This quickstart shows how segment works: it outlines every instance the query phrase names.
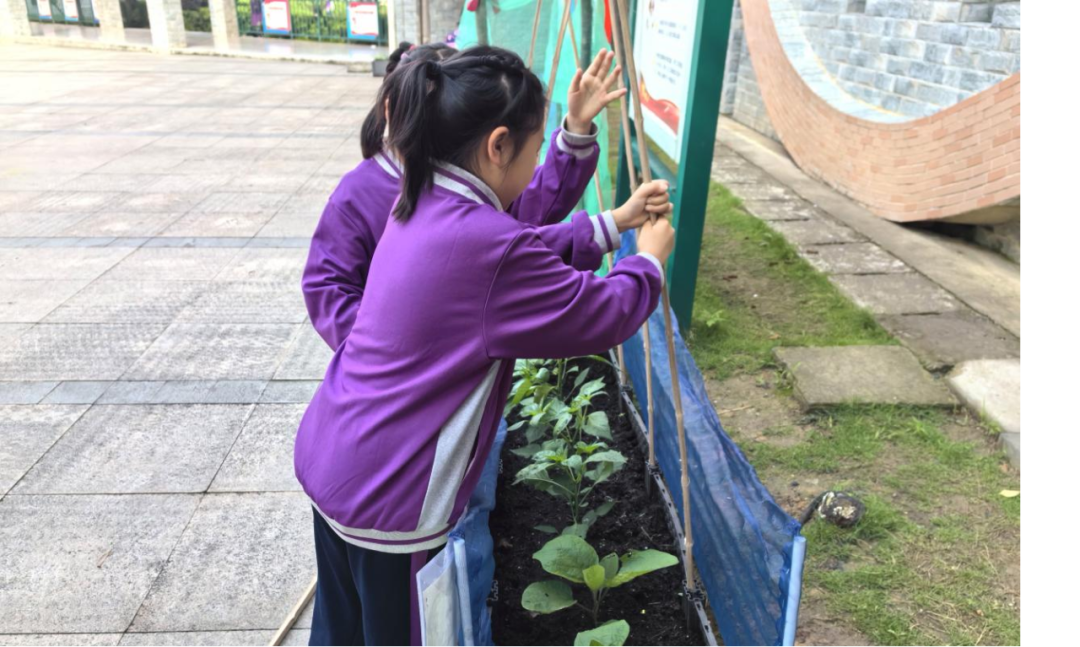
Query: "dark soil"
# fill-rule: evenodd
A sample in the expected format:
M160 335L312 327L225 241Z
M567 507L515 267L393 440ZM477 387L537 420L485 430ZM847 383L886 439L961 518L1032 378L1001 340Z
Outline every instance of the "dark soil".
M496 566L492 600L493 639L497 645L572 645L577 632L592 628L590 615L576 607L537 617L520 606L523 590L533 582L557 577L547 574L531 556L552 536L533 529L538 525L550 525L560 528L570 524L569 510L565 503L525 485L512 485L515 475L528 461L508 451L526 444L521 430L509 433L502 456L496 501L490 520ZM628 419L621 415L614 370L590 361L592 375L603 374L608 385L607 396L594 399L594 404L608 413L616 448L627 458L627 466L598 488L597 494L618 501L611 512L591 528L587 541L602 555L652 548L676 554L675 541L667 525L667 514L654 488L651 496L646 494L644 465L646 456ZM626 645L704 645L698 630L688 631L682 605L683 569L678 565L650 574L608 592L601 606L600 621L624 619L632 626ZM574 585L580 603L591 605L583 586ZM605 499L594 496L591 501L594 507Z

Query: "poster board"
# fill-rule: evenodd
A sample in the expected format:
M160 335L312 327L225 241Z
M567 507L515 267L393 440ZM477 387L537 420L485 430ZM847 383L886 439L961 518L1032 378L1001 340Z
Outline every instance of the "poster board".
M639 80L646 134L677 164L682 162L682 142L690 97L690 68L694 58L695 23L699 13L699 5L705 0L638 0L634 30L634 54Z
M263 0L263 32L267 34L282 35L291 35L291 25L290 0Z
M66 22L79 22L79 17L78 4L77 0L63 0L63 6Z
M39 18L44 20L45 19L52 20L51 9L49 0L37 0L37 6L38 10Z
M348 39L372 42L377 41L379 33L378 3L374 0L348 0Z

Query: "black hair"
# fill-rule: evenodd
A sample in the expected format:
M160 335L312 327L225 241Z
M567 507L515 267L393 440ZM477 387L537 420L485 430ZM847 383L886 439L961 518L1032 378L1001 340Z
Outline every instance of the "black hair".
M392 126L388 142L402 160L401 194L392 214L398 221L407 221L413 214L420 194L432 184L435 162L446 162L475 172L475 150L480 141L497 127L504 126L509 130L515 158L522 150L528 138L542 127L546 100L542 84L517 54L505 49L487 46L475 46L462 51L442 62L427 60L409 64L399 71L397 98L390 102Z
M403 40L399 45L389 56L386 68L386 74L388 75L396 69L400 63L403 55L408 52L413 48L413 44Z
M403 42L390 56L387 68L387 74L375 104L366 116L362 124L360 140L363 157L369 159L382 150L384 134L386 130L386 103L396 91L394 70L405 64L425 60L445 60L458 51L442 42L424 45L414 48L409 42Z

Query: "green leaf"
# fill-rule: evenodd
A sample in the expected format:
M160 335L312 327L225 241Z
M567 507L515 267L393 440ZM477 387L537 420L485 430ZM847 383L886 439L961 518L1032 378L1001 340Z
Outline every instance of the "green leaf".
M536 530L548 534L557 534L558 530L554 527L549 525L538 525L533 528Z
M598 411L592 413L587 417L584 429L585 432L592 436L602 438L608 440L613 440L610 430L610 425L606 413Z
M591 566L583 571L583 576L586 586L592 591L597 591L603 587L605 579L605 570L603 566L599 564Z
M511 452L516 455L528 458L533 456L541 449L539 445L534 444L530 444L520 448L511 449Z
M522 594L522 606L529 611L546 614L570 607L575 603L571 589L566 583L555 580L531 583Z
M598 517L602 517L607 515L612 509L616 502L615 500L608 500L603 503L595 508L595 512Z
M619 647L623 645L628 637L630 630L629 624L623 620L616 620L587 631L580 632L576 635L574 643L575 647L590 647L594 645Z
M610 553L601 560L600 563L603 567L605 571L605 581L611 580L617 574L619 567L619 556L615 553Z
M573 388L576 389L584 382L588 375L590 369L586 369L580 373L575 380Z
M576 583L584 583L582 572L589 567L600 562L596 552L585 540L578 536L570 534L564 534L549 541L538 551L532 556L541 563L545 571Z
M603 379L596 379L586 383L579 389L579 395L590 396L597 393L603 389L605 385Z
M574 535L583 539L585 539L590 526L590 523L580 523L576 524L572 524L564 528L561 532L562 535Z
M631 553L622 557L620 570L617 575L608 582L609 587L617 587L642 575L678 564L678 559L673 555L657 550L650 549Z
M508 426L508 431L514 431L520 428L524 425L526 421L524 420L520 420L520 421L509 427Z

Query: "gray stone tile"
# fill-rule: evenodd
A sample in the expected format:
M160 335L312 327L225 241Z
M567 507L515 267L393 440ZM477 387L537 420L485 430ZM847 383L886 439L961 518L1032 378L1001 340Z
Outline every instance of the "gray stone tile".
M90 283L91 279L59 280L12 280L0 279L0 322L38 322L66 300Z
M949 375L947 379L949 385L959 398L973 413L994 423L1002 432L1019 435L1021 431L1021 364L1019 359L968 360L958 365Z
M169 213L165 212L140 211L118 212L111 207L84 218L63 229L59 230L58 235L67 236L102 236L149 237L157 235L182 216L178 212Z
M203 631L136 633L128 633L124 635L119 644L123 646L213 646L226 645L233 646L250 645L266 646L276 633L272 630L250 630L248 631Z
M747 200L798 201L798 196L785 186L774 181L760 181L756 183L746 184L741 184L732 186L733 193L742 199Z
M273 213L284 204L291 194L267 192L268 193L215 193L210 195L193 207L193 211L200 212L227 213Z
M246 248L237 253L230 263L215 277L220 281L271 281L292 284L299 287L307 257L307 249Z
M88 173L79 176L66 185L71 189L77 191L97 191L120 192L146 191L153 190L152 185L164 176L153 174L141 174L137 173L125 174L95 173Z
M149 404L157 402L156 395L167 382L161 381L117 381L112 383L96 404Z
M210 390L206 393L205 402L212 403L253 403L258 402L267 385L267 381L261 380L218 380Z
M180 218L162 232L162 236L219 237L252 237L263 227L273 214L267 210L263 212L234 214L211 212L192 212Z
M29 323L0 323L0 349L20 336L24 332L33 326Z
M300 333L288 349L282 362L274 376L274 380L321 380L325 377L326 368L333 356L334 352L318 334L312 326L308 324L302 328Z
M778 220L770 221L769 225L793 244L799 247L844 243L855 243L863 240L859 234L850 228L836 224L827 220L814 219L796 221Z
M310 239L318 222L319 214L285 213L278 213L264 225L256 237L272 237L276 238L287 237L304 237Z
M123 194L112 192L84 191L69 191L65 192L48 192L26 206L26 211L64 212L78 212L91 213L100 209L111 203L116 202Z
M877 315L926 314L953 312L960 309L960 304L951 294L919 274L906 273L889 275L839 275L830 277L831 281L859 306L865 308Z
M88 406L57 406L38 405L34 406L0 406L0 417L4 422L0 429L0 497L12 488L45 453L79 418L86 410Z
M56 235L91 215L87 212L39 213L5 211L0 214L0 236L9 237L44 237Z
M321 380L308 380L304 381L270 381L260 397L260 403L308 403L321 384Z
M817 269L828 274L878 274L907 272L911 271L903 262L889 254L873 243L841 244L808 246L802 250L804 258Z
M310 237L257 237L249 240L246 247L253 248L288 248L307 249L311 246L311 241Z
M42 401L43 404L92 404L98 400L113 383L102 381L65 381L56 386Z
M208 281L109 280L103 277L87 287L55 309L45 318L45 322L56 323L171 323L182 310L193 302L213 284Z
M39 324L0 349L0 380L117 380L165 329L163 324Z
M296 331L297 325L289 324L203 324L175 323L170 326L123 376L130 380L209 379L269 379L277 368L283 353Z
M155 403L162 404L203 403L207 401L207 395L217 382L213 380L174 380L165 382L159 390L155 392L153 399Z
M180 322L215 323L302 323L308 316L299 282L243 281L215 281L205 292L179 313L176 320Z
M246 237L221 237L169 236L163 235L152 239L143 246L149 248L165 247L170 248L242 248L247 246L251 239Z
M303 491L294 474L293 453L296 433L301 419L307 408L307 404L275 405L261 404L256 406L210 487L210 491L244 492L277 491Z
M135 406L113 405L95 405L72 427L26 475L15 490L14 494L108 494L205 492L239 433L253 405L194 405L180 404Z
M1016 358L1020 357L1020 340L999 327L987 318L964 309L956 312L934 315L900 315L879 317L879 323L919 357L924 366L931 370L948 369L966 360Z
M185 213L197 204L205 200L203 195L184 192L170 193L143 192L129 194L125 199L117 201L109 207L112 211L119 212L156 213L180 214Z
M747 200L744 205L747 212L763 220L777 221L818 220L824 220L827 216L806 202L773 202L766 200Z
M307 194L292 196L283 203L277 213L282 214L307 215L317 219L322 213L326 206L329 195L322 195Z
M205 195L210 193L231 181L231 176L224 174L204 174L200 175L190 174L177 175L152 176L156 178L153 182L147 184L145 190L157 193L190 193Z
M310 501L301 493L206 494L198 510L132 623L131 631L196 631L276 629L308 585L315 570Z
M751 164L746 163L742 165L732 165L714 168L711 174L713 179L722 184L727 185L760 184L775 182L770 176ZM741 192L743 187L732 187L735 192Z
M87 248L71 249L49 248L17 248L15 249L0 249L0 279L15 280L60 280L95 279L133 252L129 249L117 248Z
M0 633L39 633L124 632L156 578L199 502L199 495L55 496L9 496L0 501L0 584ZM310 522L303 527L310 533Z
M6 381L0 383L0 404L36 404L41 401L59 384L54 381Z
M46 647L60 645L115 646L119 644L122 634L118 633L94 633L90 634L0 634L0 646L39 646Z
M942 382L936 380L922 368L910 351L898 346L846 346L832 347L776 348L774 354L793 380L796 395L803 404L811 408L853 403L873 404L877 403L934 406L951 406L957 403Z
M170 280L174 281L211 280L238 255L240 249L220 248L203 249L165 248L150 248L144 247L136 250L107 274L106 278L112 280Z

